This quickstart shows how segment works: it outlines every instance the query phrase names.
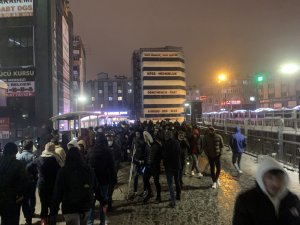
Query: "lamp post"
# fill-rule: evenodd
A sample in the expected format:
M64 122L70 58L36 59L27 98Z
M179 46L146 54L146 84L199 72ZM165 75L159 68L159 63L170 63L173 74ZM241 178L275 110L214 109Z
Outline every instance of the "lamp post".
M221 103L220 105L222 106L223 101L224 103L224 108L226 108L226 96L224 92L224 84L227 80L227 75L224 73L222 73L218 75L217 79L219 84L221 84ZM224 102L224 97L225 97L225 101Z

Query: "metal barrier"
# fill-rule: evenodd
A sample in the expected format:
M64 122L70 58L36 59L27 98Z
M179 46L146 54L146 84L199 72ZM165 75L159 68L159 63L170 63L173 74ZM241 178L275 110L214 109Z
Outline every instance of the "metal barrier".
M281 162L288 168L292 170L299 169L300 157L300 142L287 140L282 137L276 133L272 132L255 130L251 130L251 133L249 130L245 132L249 134L246 135L247 141L246 153L254 156L258 159L260 155L267 155L272 157ZM222 135L225 144L229 144L229 140L231 136L234 132L232 127L214 126L216 132ZM201 126L201 128L203 134L208 127ZM242 126L242 133L245 134L244 128ZM295 135L294 139L297 139Z

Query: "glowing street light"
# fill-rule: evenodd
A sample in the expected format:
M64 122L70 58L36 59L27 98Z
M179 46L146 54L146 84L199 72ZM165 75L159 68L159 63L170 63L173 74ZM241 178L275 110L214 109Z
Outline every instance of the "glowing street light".
M224 73L222 73L218 75L218 83L219 83L223 82L227 80L227 75Z
M87 101L87 97L85 96L78 96L77 100L82 103L86 102Z
M280 73L290 75L290 74L294 74L298 72L300 68L298 64L293 63L290 63L286 64L282 64L284 65L280 66L279 72L280 70Z

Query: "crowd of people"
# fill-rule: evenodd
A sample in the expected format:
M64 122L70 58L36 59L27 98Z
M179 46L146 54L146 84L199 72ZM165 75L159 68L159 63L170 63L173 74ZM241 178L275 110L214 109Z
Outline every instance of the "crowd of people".
M7 143L4 147L3 155L0 159L0 207L1 225L12 225L19 224L20 212L22 210L27 225L32 224L32 219L36 214L36 188L38 192L41 206L40 216L42 225L55 224L60 207L67 225L86 224L90 225L94 224L96 200L100 202L100 225L105 225L106 213L113 210L113 190L118 183L118 173L122 161L131 161L131 168L128 183L128 199L139 198L146 204L154 195L149 181L153 177L156 193L155 201L158 205L162 201L160 179L162 172L166 175L169 193L169 207L174 208L177 201L181 201L181 190L183 186L183 175L187 173L200 179L203 175L199 166L199 155L204 153L209 163L213 190L222 185L219 178L221 170L221 157L224 146L223 137L217 133L213 127L209 127L201 132L197 126L193 126L165 121L154 123L150 122L131 124L121 123L116 126L104 126L82 130L80 138L69 140L65 135L62 141L57 131L52 132L40 156L32 151L34 142L29 138L25 138L22 142L22 149L13 143ZM263 169L257 180L258 188L262 193L258 194L254 191L239 196L235 207L234 224L300 224L292 222L299 221L300 206L298 198L286 189L287 175L281 167L276 164L268 163L273 165ZM228 143L232 151L232 162L237 173L241 174L241 158L247 143L238 126ZM275 211L270 210L270 215L275 216L273 220L261 220L251 212L257 212L257 201L253 199L263 197L267 203L275 206ZM289 208L294 210L288 212L281 208L281 200ZM275 221L284 221L288 218L292 223L278 223ZM189 158L191 165L190 171L186 167ZM143 185L137 185L141 176ZM274 180L281 180L280 187ZM294 202L285 203L286 198ZM131 179L133 183L133 191L131 191ZM248 201L252 208L248 211ZM144 188L138 192L138 187ZM270 221L277 223L268 223Z

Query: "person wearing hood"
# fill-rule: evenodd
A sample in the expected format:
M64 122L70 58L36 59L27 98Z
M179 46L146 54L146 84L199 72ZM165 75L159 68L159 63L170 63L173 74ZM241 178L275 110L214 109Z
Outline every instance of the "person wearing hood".
M41 205L41 211L40 215L41 219L41 225L48 223L49 215L49 209L51 205L52 196L56 178L57 174L59 170L64 164L59 155L55 154L55 143L50 142L45 145L45 150L43 151L41 156L36 159L31 163L27 166L27 170L30 174L38 172L38 181L37 183L39 194Z
M220 177L221 168L221 164L220 159L222 152L222 150L224 147L223 139L221 135L215 133L215 129L213 127L209 127L207 132L203 139L203 148L204 150L206 155L207 155L210 166L211 177L213 182L212 188L215 189L219 186L220 186L219 175Z
M256 187L253 188L239 195L236 200L233 219L233 225L300 225L300 202L297 196L288 190L287 186L288 186L289 179L288 175L281 165L271 157L267 157L260 165L256 174Z
M66 159L66 154L64 149L59 145L59 141L58 137L54 137L56 138L53 138L52 137L51 142L55 144L55 153L60 156L60 157L63 162L64 163Z
M235 129L235 133L231 136L229 143L230 146L232 151L232 162L238 173L241 174L242 172L240 163L241 161L242 155L246 146L246 140L245 136L241 133L241 129L238 125Z
M79 148L78 142L76 140L72 140L67 144L67 148L69 149L73 147Z
M16 155L18 151L17 145L9 141L4 147L3 154L0 158L0 209L1 225L19 225L20 211L21 203L26 191L28 182L28 178L26 173L25 168L22 162L16 159Z

